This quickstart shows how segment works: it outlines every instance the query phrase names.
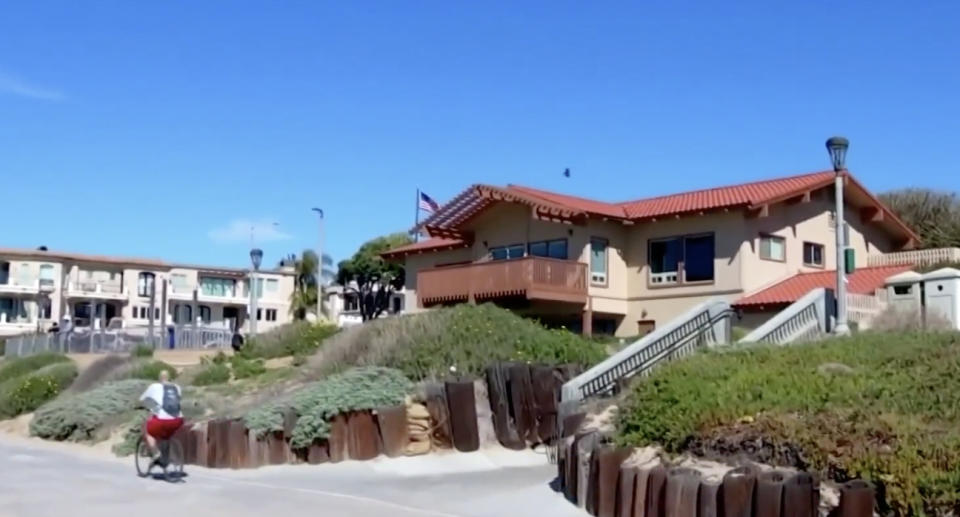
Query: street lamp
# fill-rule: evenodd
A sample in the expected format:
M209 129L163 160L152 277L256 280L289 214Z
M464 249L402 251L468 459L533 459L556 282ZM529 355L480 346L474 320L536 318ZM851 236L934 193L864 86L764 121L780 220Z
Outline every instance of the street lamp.
M318 238L317 249L318 263L316 275L317 293L317 299L316 314L318 323L323 313L322 306L323 274L323 231L324 213L322 209L314 207L312 211L318 214Z
M250 332L251 336L255 335L257 331L257 307L258 289L256 273L259 269L261 265L263 256L263 252L260 248L255 248L250 250L250 256L253 269L250 274L250 285L251 283L250 293L251 298L250 305L251 309L250 320Z
M848 139L838 136L829 138L826 142L826 147L830 156L835 175L835 222L836 244L836 296L837 312L834 332L838 335L844 335L849 333L847 317L846 283L845 274L845 254L846 244L845 240L844 193L845 160L849 144Z

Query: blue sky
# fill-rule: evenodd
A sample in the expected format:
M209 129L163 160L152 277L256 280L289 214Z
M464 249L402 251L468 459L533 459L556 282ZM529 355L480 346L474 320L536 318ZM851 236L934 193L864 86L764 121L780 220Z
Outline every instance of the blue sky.
M326 249L341 260L368 238L412 226L416 186L443 203L471 182L517 183L615 201L827 168L823 141L835 132L850 137L849 168L875 191L908 185L960 189L956 142L960 127L959 2L765 2L448 2L41 1L5 3L0 14L0 202L5 216L0 246L38 247L228 265L246 265L252 225L268 262L316 244L315 205L326 209Z

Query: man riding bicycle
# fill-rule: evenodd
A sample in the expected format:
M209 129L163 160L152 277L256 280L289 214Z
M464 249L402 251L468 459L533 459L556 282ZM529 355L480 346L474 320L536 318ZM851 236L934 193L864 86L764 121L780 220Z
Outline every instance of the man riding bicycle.
M151 452L156 459L160 457L157 445L157 440L169 440L183 424L181 409L181 390L179 386L169 381L169 373L165 370L160 372L159 382L151 384L141 396L140 400L144 406L151 410L152 414L144 425L144 436Z

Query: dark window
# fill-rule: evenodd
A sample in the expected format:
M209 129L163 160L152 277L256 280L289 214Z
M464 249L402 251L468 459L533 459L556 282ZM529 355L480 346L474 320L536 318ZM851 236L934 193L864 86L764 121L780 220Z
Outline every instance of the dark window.
M608 240L594 237L590 239L590 275L591 283L595 284L604 285L607 283L607 273L608 259L607 254Z
M141 272L138 277L138 296L143 297L149 297L154 288L155 274L147 272Z
M912 290L912 285L894 285L894 293L897 295L907 295L911 294Z
M682 260L682 242L680 238L650 241L650 263L651 271L656 274L674 272L678 271L680 261Z
M564 260L568 259L568 247L566 239L556 239L558 240L531 242L528 247L530 256L546 257Z
M355 293L348 293L344 295L344 311L359 311L359 296Z
M203 323L211 323L211 309L209 306L201 305L198 307L199 317Z
M524 252L525 246L521 244L516 245L495 247L489 249L492 260L507 260L521 258L524 256Z
M263 317L263 310L258 308L257 311L257 318L255 318L259 321L262 321Z
M277 310L275 309L267 309L266 312L266 320L269 321L276 321L277 319Z
M685 246L684 259L684 282L691 282L712 281L714 278L714 261L715 257L714 242L714 236L711 234L702 236L688 237L684 239Z
M824 246L820 244L805 242L803 246L803 256L804 264L812 266L823 267L824 265Z
M187 324L191 323L193 318L192 309L191 305L181 304L176 304L174 307L174 323L181 324Z

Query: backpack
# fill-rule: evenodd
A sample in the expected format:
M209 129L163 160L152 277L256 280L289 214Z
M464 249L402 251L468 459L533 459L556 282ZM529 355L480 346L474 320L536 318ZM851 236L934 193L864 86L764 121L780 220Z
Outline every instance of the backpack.
M179 416L181 412L181 400L180 393L176 386L172 384L165 384L163 387L163 395L162 408L165 412L173 417Z

